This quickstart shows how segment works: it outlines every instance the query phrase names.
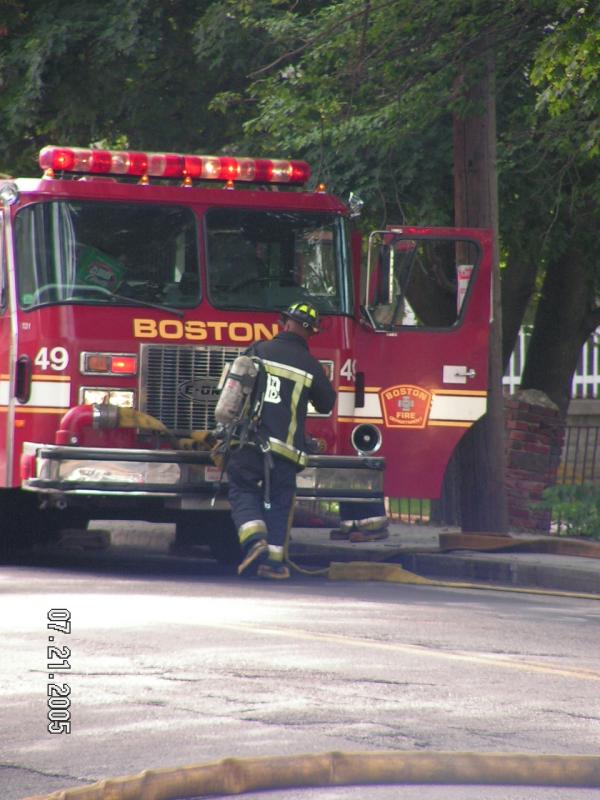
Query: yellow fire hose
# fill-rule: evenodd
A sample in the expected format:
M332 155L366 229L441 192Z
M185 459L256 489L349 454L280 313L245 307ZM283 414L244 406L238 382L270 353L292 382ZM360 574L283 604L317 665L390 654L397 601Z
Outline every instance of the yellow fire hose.
M175 447L186 450L211 451L211 460L219 467L222 462L222 456L215 451L218 443L211 431L203 430L191 431L188 437L176 438L161 421L150 415L133 408L116 407L110 414L105 414L100 427L137 428L141 430L154 431L169 437Z
M115 427L128 428L138 428L146 430L155 430L167 434L168 430L162 422L154 417L146 413L133 408L125 407L117 407L116 422Z
M366 561L355 561L353 562L331 562L328 569L326 570L329 580L346 581L377 581L410 584L425 585L437 587L459 589L471 589L500 592L534 594L538 595L557 596L590 600L600 600L600 595L581 592L572 592L549 589L537 589L532 587L504 586L493 584L481 584L461 582L451 582L426 578L406 570L398 564Z
M156 770L146 770L136 775L103 780L93 784L30 797L23 800L168 800L205 797L213 795L225 796L270 789L341 786L428 784L461 785L490 785L600 787L600 756L537 755L513 753L502 753L397 751L369 752L334 752L286 757L246 758L227 758L217 762Z
M600 600L600 595L582 592L562 591L554 589L541 589L524 586L506 586L494 584L483 584L467 582L453 582L427 578L405 569L400 564L378 561L364 561L330 562L327 567L317 568L302 567L289 557L289 529L284 550L284 560L293 570L301 574L312 576L325 576L332 581L373 581L420 585L445 588L532 594L546 596L557 596L589 600ZM387 559L394 556L394 552L387 554Z

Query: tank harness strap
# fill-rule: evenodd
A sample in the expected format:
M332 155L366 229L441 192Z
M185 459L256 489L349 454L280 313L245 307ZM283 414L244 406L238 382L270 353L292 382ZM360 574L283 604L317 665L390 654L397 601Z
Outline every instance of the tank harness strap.
M263 456L264 479L263 486L263 505L265 509L269 510L271 507L270 483L271 485L270 473L274 466L273 458L269 442L261 439L258 443Z

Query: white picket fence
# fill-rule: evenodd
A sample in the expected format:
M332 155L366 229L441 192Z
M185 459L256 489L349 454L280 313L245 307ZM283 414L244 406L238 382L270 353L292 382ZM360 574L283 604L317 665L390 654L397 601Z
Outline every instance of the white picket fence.
M580 355L578 366L572 380L572 391L571 398L576 399L600 399L600 328L585 344ZM512 395L519 387L523 370L530 333L525 329L521 329L516 345L510 360L509 365L503 378L503 384Z

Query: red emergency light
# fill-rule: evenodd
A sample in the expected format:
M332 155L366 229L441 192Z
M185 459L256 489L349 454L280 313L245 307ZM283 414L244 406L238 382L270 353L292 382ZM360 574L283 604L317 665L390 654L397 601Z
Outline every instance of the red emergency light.
M241 158L225 156L184 155L171 153L102 150L79 148L70 148L49 145L43 148L39 155L39 166L45 170L101 175L123 175L142 178L147 177L194 180L238 181L260 183L304 185L310 176L310 167L306 162L295 160Z

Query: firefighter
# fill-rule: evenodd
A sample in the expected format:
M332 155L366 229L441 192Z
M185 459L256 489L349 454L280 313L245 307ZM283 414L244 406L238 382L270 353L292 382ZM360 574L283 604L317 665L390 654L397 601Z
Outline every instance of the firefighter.
M290 572L284 561L285 546L292 519L297 472L303 469L307 461L304 428L308 401L321 413L329 413L337 396L320 363L309 351L308 340L319 331L319 314L308 301L292 304L282 315L282 330L274 339L253 344L246 353L261 358L266 371L262 408L256 432L245 446L232 450L227 466L229 482L229 497L233 519L237 529L243 556L238 568L239 575L253 565L259 577L277 580L289 579Z
M330 539L335 540L348 540L352 542L368 542L389 538L388 521L383 500L369 502L340 502L340 526L330 532Z

